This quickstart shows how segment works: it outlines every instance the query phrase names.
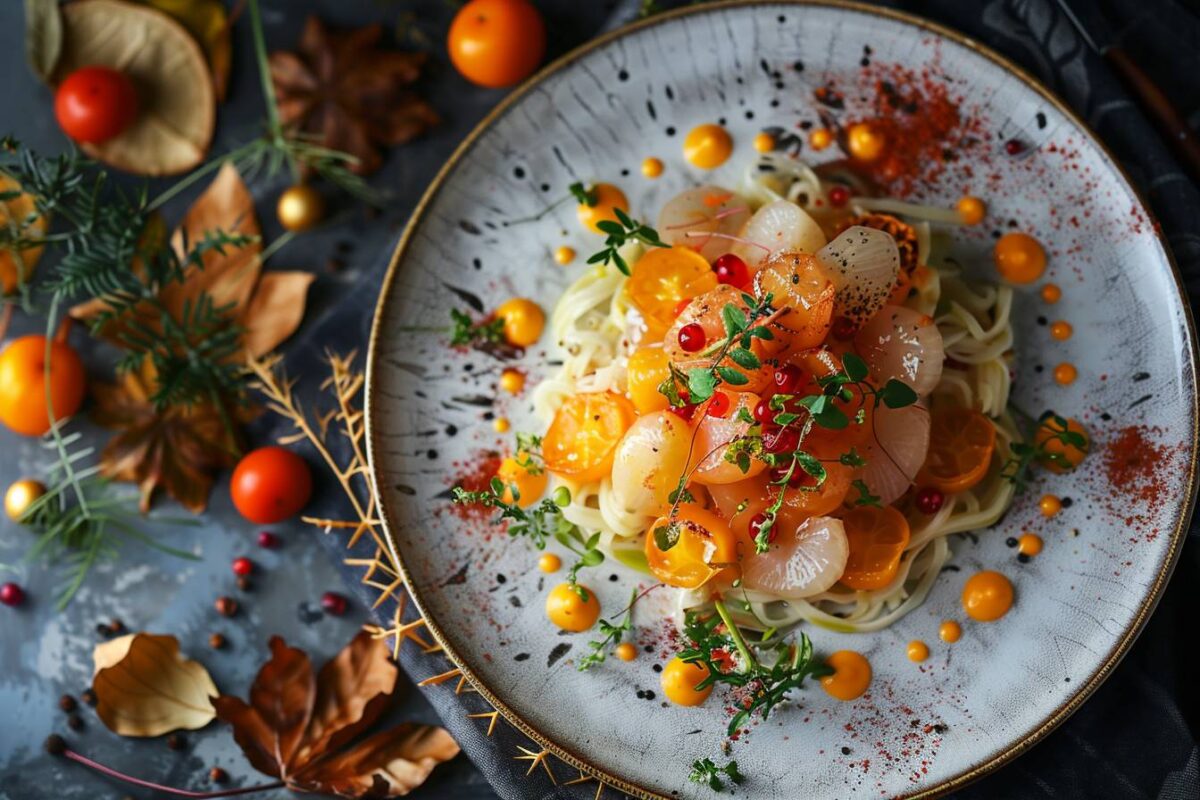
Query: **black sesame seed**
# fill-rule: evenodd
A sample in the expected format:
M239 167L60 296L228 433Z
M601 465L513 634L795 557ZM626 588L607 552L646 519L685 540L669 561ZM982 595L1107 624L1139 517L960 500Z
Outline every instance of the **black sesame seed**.
M676 129L672 126L667 127L665 132L667 136L672 137L676 134Z
M1032 558L1027 554L1022 553L1017 556L1018 562L1022 564L1027 564Z
M623 82L629 80L629 74L627 70L621 69L618 73L618 79Z
M846 746L841 747L841 753L844 755L850 755L852 751L850 750L852 749Z
M1008 537L1005 541L1006 546L1011 548L1018 546L1018 540L1014 537Z
M519 166L514 168L513 173L515 178L519 179L523 179L526 175L525 170Z

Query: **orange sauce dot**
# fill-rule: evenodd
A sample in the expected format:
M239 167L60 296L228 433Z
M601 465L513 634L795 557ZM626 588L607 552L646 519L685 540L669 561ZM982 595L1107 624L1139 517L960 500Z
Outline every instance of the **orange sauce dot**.
M525 384L525 377L519 370L508 368L502 372L499 382L500 387L511 394L515 395L521 392Z
M827 129L821 128L812 131L809 137L810 146L815 150L822 150L830 146L833 141L833 134Z
M1057 284L1051 283L1047 283L1041 289L1040 294L1043 301L1048 304L1054 304L1061 300L1062 294L1062 290Z
M683 154L685 159L694 166L703 169L713 169L724 163L732 155L733 145L732 136L722 127L712 123L700 125L692 129L686 136L683 143Z
M956 203L956 211L963 224L970 225L976 225L983 221L986 215L986 206L979 198L971 196L964 196Z
M993 253L993 258L998 271L1005 280L1017 284L1029 284L1039 279L1046 268L1046 254L1040 243L1032 236L1019 232L1011 232L1003 235L996 243Z
M1070 323L1060 320L1053 323L1050 327L1050 332L1053 338L1060 341L1064 341L1070 338L1073 334L1073 328Z
M575 258L576 252L573 248L564 245L557 248L554 252L553 257L556 263L560 265L567 265Z
M495 309L494 315L503 321L503 335L509 343L519 347L526 347L535 343L542 333L545 323L545 313L535 302L526 298L513 298L503 303Z
M605 183L598 183L590 188L596 202L594 204L580 203L577 207L577 218L584 227L596 233L602 233L597 224L604 220L617 221L614 209L618 209L627 212L629 208L627 197L618 187Z
M994 621L1005 615L1011 608L1014 594L1012 584L1005 576L993 571L982 571L970 577L965 583L961 598L964 609L970 618L984 622Z
M538 568L541 572L549 574L556 572L561 568L562 562L560 557L553 553L543 553L538 560Z
M637 656L637 648L631 643L625 642L618 645L615 651L616 656L621 660L626 662L634 660Z
M961 638L962 632L961 626L958 622L951 620L946 620L939 626L939 637L943 642L952 643L956 642Z
M1039 535L1027 532L1018 538L1018 552L1023 555L1030 556L1036 556L1042 552L1044 545L1043 541Z
M870 162L876 160L883 154L886 144L886 138L869 123L852 124L847 130L847 146L850 153L855 159L864 162Z
M919 640L913 640L908 643L906 651L909 660L917 663L925 661L929 656L930 653L928 645Z
M775 138L767 132L761 132L754 137L752 144L754 148L757 152L764 153L769 152L775 149L776 143Z
M862 695L870 685L872 674L870 664L862 654L847 649L832 653L825 662L835 672L820 679L822 687L830 696L843 701L851 701Z
M1078 375L1076 367L1069 363L1064 362L1056 366L1053 373L1055 381L1061 385L1069 385L1075 381Z
M641 171L644 177L652 179L660 177L665 169L663 163L660 159L653 157L649 157L644 159L641 165Z
M500 433L504 433L510 430L511 424L507 418L503 417L498 417L493 422L493 427L496 432Z
M1058 514L1062 509L1062 502L1060 498L1052 494L1044 494L1039 502L1039 509L1043 516L1049 518Z

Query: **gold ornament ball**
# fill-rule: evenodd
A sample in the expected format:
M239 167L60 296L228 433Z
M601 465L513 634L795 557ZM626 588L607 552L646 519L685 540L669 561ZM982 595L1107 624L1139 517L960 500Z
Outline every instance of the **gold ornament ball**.
M300 184L289 187L280 195L277 206L277 216L281 225L289 231L298 232L309 230L319 223L324 217L324 200L319 191L308 185Z
M31 504L44 495L47 490L46 486L38 481L26 478L15 481L7 490L5 496L5 510L9 518L18 523Z

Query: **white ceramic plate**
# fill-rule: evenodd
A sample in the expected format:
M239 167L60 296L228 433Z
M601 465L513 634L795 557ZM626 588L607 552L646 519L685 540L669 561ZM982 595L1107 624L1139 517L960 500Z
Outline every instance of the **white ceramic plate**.
M1062 302L1047 307L1032 289L1018 292L1015 403L1029 410L1052 408L1085 421L1093 431L1096 449L1079 472L1050 483L1074 504L1049 523L1038 517L1034 490L990 531L952 539L953 563L922 607L885 632L858 636L810 631L819 651L853 648L868 654L877 676L868 695L854 703L837 703L814 685L732 749L749 782L739 791L754 798L880 797L943 791L978 776L1026 749L1076 708L1112 669L1138 633L1170 574L1191 509L1196 432L1195 345L1177 274L1141 202L1106 152L1065 108L996 56L946 31L889 13L844 5L761 4L697 7L600 39L562 60L500 105L454 155L413 216L384 285L371 342L368 405L371 461L391 544L433 634L481 692L514 724L566 760L639 796L711 797L711 790L685 781L692 758L717 755L728 716L717 701L696 709L665 707L653 666L665 660L661 643L628 665L615 660L584 674L573 667L590 635L560 636L542 611L547 584L527 546L449 511L448 488L509 440L491 430L490 415L509 416L515 430L540 430L525 394L513 400L495 389L502 363L478 352L452 352L443 338L402 332L402 326L443 325L468 290L490 309L513 295L531 296L549 310L600 242L578 228L571 202L560 205L535 222L508 224L539 213L573 181L609 180L625 189L635 215L653 219L665 198L702 180L732 185L753 154L749 141L762 128L818 120L814 90L830 81L846 95L841 120L860 113L873 76L894 69L937 74L975 126L971 155L914 188L929 201L950 206L964 190L985 197L991 213L985 226L956 233L955 255L982 279L994 278L989 256L994 234L1014 224L1039 236L1052 256L1048 277L1064 287ZM1148 425L1169 466L1156 503L1141 502L1106 478L1105 449L1122 427ZM996 624L968 624L962 641L947 647L936 636L942 618L964 619L958 600L964 578L981 567L1002 570L1014 580L1018 599L1012 612ZM710 176L688 167L681 155L681 136L694 125L724 119L738 146L733 159ZM637 576L608 563L587 576L609 614L622 607ZM1044 554L1021 566L1005 540L1030 526L1047 540ZM553 347L544 340L520 360L532 382L552 368ZM905 660L906 641L929 641L934 655L919 667ZM1078 365L1080 378L1068 388L1054 384L1051 369L1066 360ZM650 154L664 160L667 172L655 182L641 177L638 164ZM1038 317L1071 321L1075 337L1056 342ZM642 644L660 639L666 626L650 622L648 609L639 613ZM573 245L582 256L565 269L550 259L558 244ZM1006 156L1002 144L1014 136L1028 144L1022 157Z

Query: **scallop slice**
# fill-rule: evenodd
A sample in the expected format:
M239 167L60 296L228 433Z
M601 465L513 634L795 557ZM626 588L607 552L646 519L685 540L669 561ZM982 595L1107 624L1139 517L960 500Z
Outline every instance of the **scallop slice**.
M932 317L904 306L885 305L874 317L867 322L855 337L855 349L867 364L876 380L881 384L894 378L908 385L920 396L926 396L936 387L941 378L945 357L943 339Z
M930 435L930 416L926 409L916 404L893 410L881 404L873 413L873 435L863 447L860 454L868 462L861 469L861 477L871 493L878 496L880 504L888 505L900 498L911 486L926 457ZM850 496L853 500L856 496L852 489Z
M849 553L848 541L841 521L830 517L812 517L799 521L782 509L775 524L779 528L767 553L747 553L742 560L743 586L749 589L770 593L786 599L803 599L828 590L838 581L845 569Z
M759 474L766 469L766 464L760 458L751 458L748 470L744 473L737 464L726 459L730 446L747 436L751 423L739 418L739 411L751 414L761 398L755 392L739 392L725 391L730 400L730 408L725 417L706 415L697 423L693 457L700 459L692 478L697 482L706 485L735 483Z
M724 253L730 252L735 236L750 216L750 208L745 200L729 190L714 186L706 185L687 190L669 200L660 211L656 228L663 241L673 245L685 246L697 251L711 262Z
M780 200L763 205L745 223L738 236L739 240L729 251L740 257L752 271L773 255L783 252L815 253L826 244L825 233L814 219L798 205L786 200Z
M614 500L622 510L629 514L656 516L669 504L669 494L678 486L679 478L687 472L691 435L689 425L675 414L665 411L658 411L639 417L624 435L615 452L612 474L612 488Z
M900 257L894 238L882 231L862 226L851 226L815 254L837 289L834 311L835 316L845 317L858 327L875 315L887 300L897 280L900 266Z

